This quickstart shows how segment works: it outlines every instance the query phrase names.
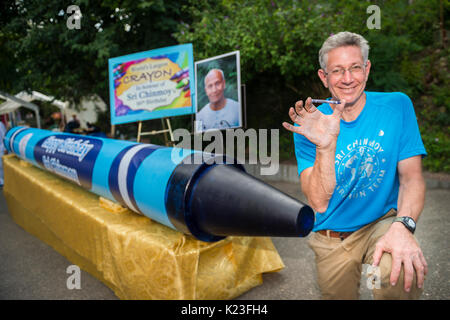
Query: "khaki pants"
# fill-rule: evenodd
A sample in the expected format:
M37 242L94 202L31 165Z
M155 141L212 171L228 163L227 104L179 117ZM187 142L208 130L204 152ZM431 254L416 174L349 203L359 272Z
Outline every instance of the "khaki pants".
M359 288L363 264L373 265L373 255L377 241L381 237L387 232L396 214L396 210L392 209L386 215L374 222L358 230L353 233L343 241L338 238L332 238L315 232L310 238L308 242L309 245L315 253L318 282L322 295L324 299L359 299ZM395 286L391 286L390 281L391 266L392 262L391 255L385 252L382 257L379 265L379 269L372 269L373 275L369 275L369 279L373 280L373 285L369 287L373 293L374 299L418 299L422 293L422 289L418 289L415 276L409 293L404 291L404 280L403 267L399 278Z

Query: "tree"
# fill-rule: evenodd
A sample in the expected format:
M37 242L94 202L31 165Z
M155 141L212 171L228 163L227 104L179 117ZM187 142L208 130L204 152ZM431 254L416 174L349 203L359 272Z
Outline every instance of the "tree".
M3 71L0 80L2 87L14 92L25 90L41 90L58 98L78 102L82 97L97 93L105 102L109 102L108 89L108 58L175 44L177 42L172 36L181 18L178 1L137 1L127 0L123 1L113 0L103 1L81 0L77 1L51 0L44 1L34 0L15 1L11 0L1 3L0 56L0 70ZM69 29L66 22L72 15L66 11L70 5L77 5L81 12L81 29Z

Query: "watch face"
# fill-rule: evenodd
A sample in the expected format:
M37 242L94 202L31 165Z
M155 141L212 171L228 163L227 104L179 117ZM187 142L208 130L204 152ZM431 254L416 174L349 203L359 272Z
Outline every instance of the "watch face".
M395 222L401 222L410 232L414 233L415 229L416 229L416 225L415 220L410 217L405 216L401 217L396 217L394 221Z
M415 228L415 221L414 223L413 219L407 219L407 221L408 225L412 228Z

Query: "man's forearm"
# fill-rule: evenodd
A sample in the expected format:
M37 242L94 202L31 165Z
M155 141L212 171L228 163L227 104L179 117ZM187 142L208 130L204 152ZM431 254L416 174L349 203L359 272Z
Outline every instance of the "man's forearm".
M334 159L335 157L336 143L334 143L326 149L321 149L317 148L315 162L311 172L305 183L303 190L307 197L310 204L316 211L321 212L326 211L330 199L334 191L336 184Z
M425 200L425 183L422 175L414 177L408 178L400 182L398 202L398 216L408 216L412 218L417 221L423 209Z

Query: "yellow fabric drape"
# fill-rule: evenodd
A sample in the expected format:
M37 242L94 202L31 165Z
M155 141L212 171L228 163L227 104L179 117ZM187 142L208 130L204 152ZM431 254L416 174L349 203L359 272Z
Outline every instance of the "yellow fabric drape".
M284 265L270 238L264 237L228 237L220 242L210 243L202 242L167 227L129 210L109 211L100 205L98 196L56 176L19 159L13 155L3 156L5 182L4 193L10 214L17 224L51 246L69 260L94 276L111 288L120 299L231 299L262 283L262 273L279 271Z

